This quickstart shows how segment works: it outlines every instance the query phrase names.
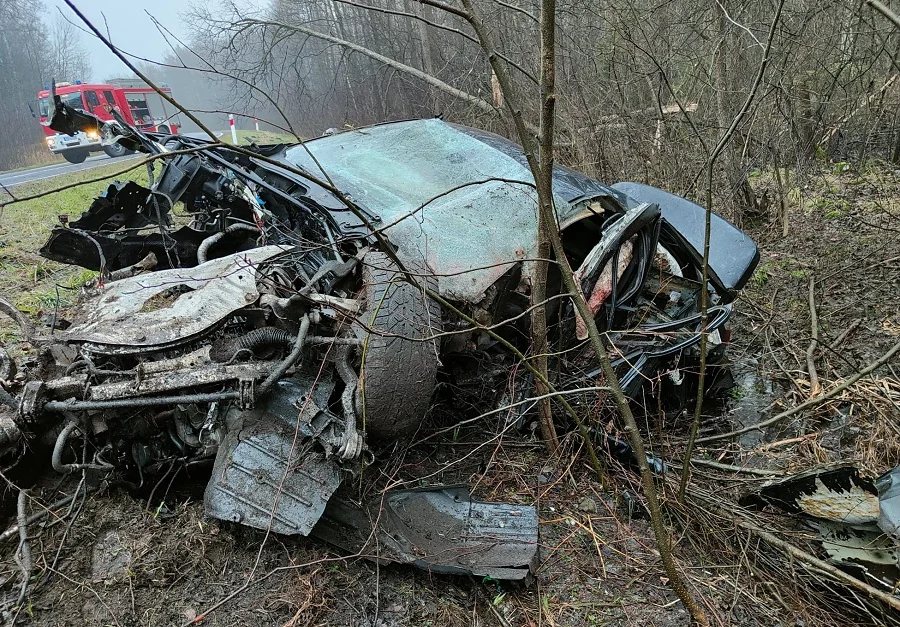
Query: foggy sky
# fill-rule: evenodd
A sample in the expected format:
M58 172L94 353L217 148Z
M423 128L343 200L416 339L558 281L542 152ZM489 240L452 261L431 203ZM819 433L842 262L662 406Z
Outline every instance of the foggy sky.
M127 52L159 61L170 49L165 40L156 28L145 11L149 12L175 35L184 41L187 31L179 14L187 9L189 3L184 0L73 0L74 4L105 34L108 25L109 36L113 44ZM84 33L82 37L82 44L91 56L93 69L92 78L96 83L112 77L127 76L131 74L127 67L92 34ZM49 26L61 11L71 21L82 27L81 21L62 0L43 0L48 10L45 19ZM64 80L72 80L80 77L68 77Z

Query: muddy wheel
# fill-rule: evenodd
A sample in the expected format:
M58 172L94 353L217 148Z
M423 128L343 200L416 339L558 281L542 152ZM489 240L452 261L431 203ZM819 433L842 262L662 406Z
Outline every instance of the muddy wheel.
M75 150L68 150L63 152L62 154L66 161L70 163L76 164L84 162L87 158L89 154L89 150L77 149Z
M359 318L365 328L359 329L364 341L360 398L365 405L359 419L368 436L378 439L396 438L414 432L427 412L435 385L438 362L437 342L431 338L441 330L440 307L418 288L405 281L394 263L384 253L369 253L364 257L362 274L365 308ZM407 262L406 267L412 273L421 274L426 271L425 265ZM436 289L436 278L416 277L431 289Z

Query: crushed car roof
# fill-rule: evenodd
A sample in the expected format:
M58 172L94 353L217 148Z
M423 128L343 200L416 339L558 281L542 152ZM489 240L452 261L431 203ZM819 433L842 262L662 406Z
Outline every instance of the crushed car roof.
M320 138L286 150L284 159L318 176L327 176L355 201L380 218L380 224L402 255L422 259L439 277L439 291L443 296L472 302L479 300L484 291L509 269L508 261L536 258L537 199L533 178L519 146L491 134L449 124L436 118L383 124ZM583 196L622 195L571 171L559 169L556 202L560 223L576 212L575 200Z

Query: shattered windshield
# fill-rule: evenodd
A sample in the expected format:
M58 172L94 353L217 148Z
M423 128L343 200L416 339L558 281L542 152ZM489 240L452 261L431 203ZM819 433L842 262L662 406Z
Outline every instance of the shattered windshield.
M321 170L307 153L307 147L338 188L371 212L379 216L391 241L404 253L425 260L430 268L439 275L439 291L446 297L476 298L509 268L496 263L500 260L535 258L536 249L537 203L530 170L508 155L438 119L429 119L387 124L321 138L290 149L286 153L287 160L322 178ZM557 199L558 207L568 207L564 200Z
M394 222L430 199L462 185L467 185L493 177L522 182L530 186L533 180L529 170L511 158L439 120L411 121L372 127L359 131L342 133L314 140L305 144L339 188L353 195L354 199L381 216L386 223ZM321 177L321 170L310 158L303 146L288 150L286 159ZM463 194L480 196L486 193L475 184ZM476 211L501 208L480 203ZM507 184L493 181L484 185L490 187Z

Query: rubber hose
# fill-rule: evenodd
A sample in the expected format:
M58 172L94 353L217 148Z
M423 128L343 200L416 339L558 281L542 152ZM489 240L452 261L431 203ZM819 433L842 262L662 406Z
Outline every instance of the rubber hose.
M254 330L241 337L237 338L234 344L235 350L243 349L252 350L263 347L280 346L291 347L296 337L283 330L273 327L263 327Z
M207 255L212 246L229 234L241 231L247 231L259 234L259 229L250 225L240 223L236 223L229 226L223 231L214 234L203 240L197 250L198 265L207 262Z
M269 390L301 356L305 341L310 325L310 315L304 315L301 319L299 331L293 344L293 349L289 355L285 358L257 389L260 395L266 394Z
M108 464L81 464L79 463L67 464L62 463L62 457L68 438L71 434L78 426L77 418L65 411L64 415L70 419L57 438L51 458L51 463L54 470L61 474L71 474L77 471L85 469L92 470L111 470L112 466Z
M348 428L354 428L357 422L357 418L354 403L354 399L359 381L358 377L354 370L349 365L350 346L346 345L339 347L336 352L335 364L339 375L345 384L345 388L341 396L342 407L347 421Z
M262 327L237 338L220 349L216 350L216 354L211 356L215 361L224 362L232 362L240 351L254 351L259 348L279 346L289 348L293 345L294 336L280 329L273 327Z

